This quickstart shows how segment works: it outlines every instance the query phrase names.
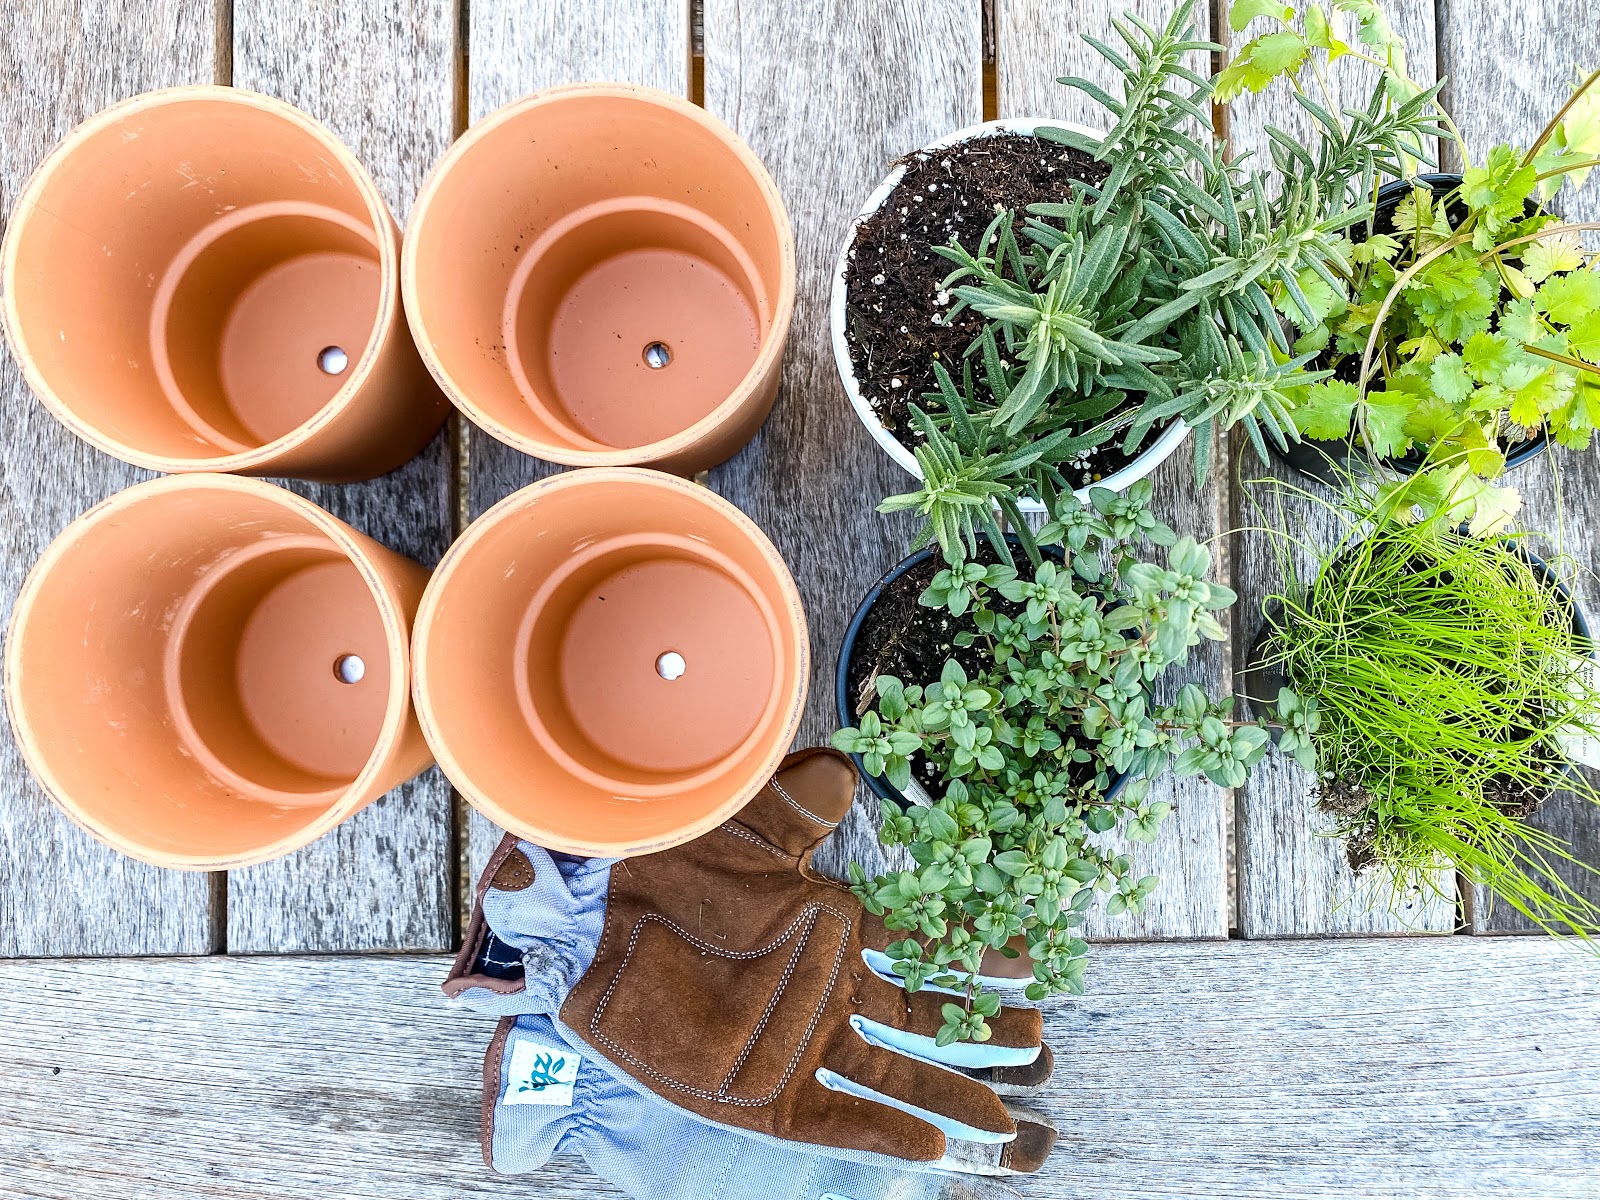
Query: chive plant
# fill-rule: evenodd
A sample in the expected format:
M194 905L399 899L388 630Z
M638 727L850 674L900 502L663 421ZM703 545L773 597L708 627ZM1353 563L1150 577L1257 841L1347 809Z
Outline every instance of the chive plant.
M1600 906L1562 877L1561 861L1600 877L1595 867L1580 863L1561 839L1524 821L1539 804L1560 788L1600 804L1600 790L1570 763L1567 751L1579 739L1600 733L1600 695L1590 668L1591 645L1574 626L1573 602L1554 574L1527 550L1527 535L1470 536L1439 513L1412 523L1371 523L1374 513L1348 497L1338 510L1349 536L1266 604L1269 634L1257 662L1284 677L1277 714L1318 774L1318 806L1334 817L1354 868L1376 870L1398 889L1425 887L1445 862L1547 931L1587 936L1600 926Z

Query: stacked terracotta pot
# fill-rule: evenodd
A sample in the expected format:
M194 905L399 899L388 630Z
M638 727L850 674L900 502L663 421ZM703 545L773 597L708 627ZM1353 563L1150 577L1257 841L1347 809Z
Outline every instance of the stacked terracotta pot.
M733 506L682 478L733 455L771 410L794 296L794 251L786 215L766 169L729 130L690 104L643 88L582 84L532 95L473 126L437 167L416 204L404 242L370 175L328 130L283 102L226 87L177 88L138 97L89 119L50 153L16 203L4 245L4 321L13 352L39 399L70 429L108 454L169 475L116 494L71 524L39 559L16 603L6 648L7 700L19 743L38 780L76 822L119 850L157 865L220 870L274 858L316 838L433 761L490 817L519 835L579 854L635 854L693 838L745 803L790 747L808 679L806 626L792 578L768 539ZM241 474L355 482L396 468L436 434L453 403L495 438L552 462L603 469L562 474L510 496L469 527L433 575L296 495Z

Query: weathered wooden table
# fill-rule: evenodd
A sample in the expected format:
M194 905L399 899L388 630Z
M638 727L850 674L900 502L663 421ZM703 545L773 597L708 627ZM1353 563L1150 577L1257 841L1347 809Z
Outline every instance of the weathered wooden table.
M478 1062L490 1023L445 1011L437 990L477 868L498 836L431 770L308 849L270 865L214 876L158 871L119 858L70 826L30 782L7 732L0 741L0 956L0 1059L0 1197L599 1195L612 1190L567 1159L526 1180L491 1176L477 1154ZM1089 997L1052 1008L1047 1024L1061 1063L1048 1107L1064 1130L1054 1162L1026 1191L1054 1197L1600 1197L1600 966L1539 937L1481 937L1520 929L1442 876L1438 894L1374 906L1319 828L1301 773L1277 762L1235 795L1188 782L1160 845L1136 852L1164 881L1144 917L1098 922L1096 949ZM536 87L579 79L626 79L690 96L733 125L774 170L795 222L802 280L781 398L761 436L708 482L755 517L788 555L809 605L817 668L803 742L829 735L832 658L847 615L868 584L903 552L909 527L874 514L875 500L906 483L855 422L837 381L824 332L828 276L851 213L894 156L990 114L1095 118L1054 76L1100 70L1078 33L1103 31L1119 0L11 0L0 33L0 179L7 207L44 151L75 122L112 101L155 86L219 80L277 95L324 119L367 162L401 220L426 172L465 124ZM1479 151L1495 138L1530 139L1582 66L1600 61L1600 19L1589 0L1492 5L1460 0L1403 0L1418 75L1448 74L1452 111ZM548 469L457 423L406 469L360 487L291 485L392 546L432 563L466 520ZM31 560L71 517L140 476L75 441L34 403L9 357L4 361L0 587L8 606ZM1202 537L1247 524L1239 485L1194 490L1182 454L1158 478L1169 521ZM1600 565L1593 523L1600 473L1593 456L1555 455L1575 553ZM1260 596L1269 565L1259 541L1232 536L1225 562L1245 600ZM1539 818L1600 855L1600 814L1556 801ZM1260 146L1262 121L1293 122L1281 100L1234 112L1234 147ZM869 810L861 804L829 850L832 866L873 850ZM1557 481L1529 467L1532 521L1549 519ZM1196 667L1220 682L1234 664L1221 652ZM1594 188L1569 213L1600 217Z

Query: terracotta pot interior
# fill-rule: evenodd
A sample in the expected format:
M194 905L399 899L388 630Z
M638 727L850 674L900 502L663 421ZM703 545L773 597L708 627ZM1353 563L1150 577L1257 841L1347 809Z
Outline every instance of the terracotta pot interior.
M573 95L537 103L470 143L440 179L426 215L412 230L418 316L430 348L454 384L494 422L532 440L569 450L599 451L638 447L666 439L712 413L737 390L774 330L774 311L782 280L782 240L757 181L734 151L697 120L637 97Z
M351 379L376 330L382 296L378 221L353 177L312 131L246 102L205 97L177 97L126 113L78 145L52 169L36 205L18 214L15 296L23 340L49 387L82 423L142 454L203 461L264 446L307 422Z
M366 578L342 548L304 517L264 498L230 491L195 489L153 494L84 530L44 578L24 631L17 632L22 684L14 692L62 794L114 839L162 854L224 858L243 855L312 824L352 786L377 746L390 704L391 653L378 604Z
M493 528L451 565L423 651L422 669L440 737L473 788L529 826L579 844L662 839L727 802L729 778L755 770L770 753L797 681L802 650L787 632L778 571L727 516L678 493L629 483L606 495L585 486L548 492Z

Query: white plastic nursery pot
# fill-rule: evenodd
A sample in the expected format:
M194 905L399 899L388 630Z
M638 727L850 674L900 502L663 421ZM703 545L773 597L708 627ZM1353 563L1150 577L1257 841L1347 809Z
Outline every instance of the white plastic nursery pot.
M846 337L847 313L846 271L858 226L874 214L888 198L905 175L905 166L897 165L872 192L850 226L839 254L831 292L830 326L833 351L839 375L855 412L877 445L911 475L921 480L922 472L911 449L886 428L860 389ZM1011 117L972 125L922 147L923 152L943 149L968 140L1007 133L1033 134L1037 128L1046 126L1067 129L1099 140L1105 132L1068 120L1033 117ZM1169 423L1158 438L1130 463L1096 485L1120 492L1148 475L1177 450L1188 434L1188 427L1180 418ZM1036 500L1023 500L1019 506L1024 512L1042 512L1044 507ZM1088 487L1077 490L1079 499L1087 499Z
M5 649L7 706L23 756L44 788L76 823L131 857L160 866L219 871L259 863L306 845L432 762L410 701L410 626L429 573L424 568L362 535L305 499L264 482L226 475L192 474L155 479L112 496L74 522L48 547L25 582L14 610Z
M331 132L301 111L269 97L227 87L193 85L146 93L107 109L75 128L44 160L17 199L3 244L4 323L14 355L39 399L78 436L117 458L161 472L220 471L347 482L383 474L417 454L450 411L416 353L400 307L398 228L368 172Z
M791 225L776 186L760 160L727 126L688 101L652 89L614 84L580 84L543 90L494 112L470 128L436 167L411 212L403 260L404 301L422 356L450 398L477 426L514 448L548 461L581 466L649 465L687 475L724 461L753 437L773 405L795 296L796 268Z
M627 856L659 850L693 839L734 814L763 786L788 750L801 718L809 678L808 633L798 590L776 549L748 516L704 487L658 472L624 467L563 473L514 493L474 522L443 559L423 599L415 630L415 688L421 726L447 776L475 807L498 826L548 848L587 856Z

